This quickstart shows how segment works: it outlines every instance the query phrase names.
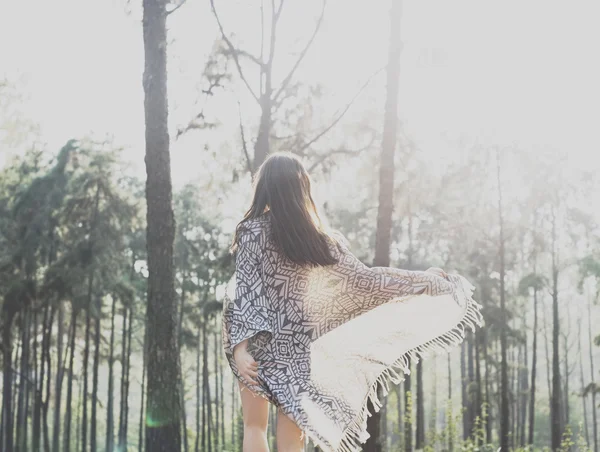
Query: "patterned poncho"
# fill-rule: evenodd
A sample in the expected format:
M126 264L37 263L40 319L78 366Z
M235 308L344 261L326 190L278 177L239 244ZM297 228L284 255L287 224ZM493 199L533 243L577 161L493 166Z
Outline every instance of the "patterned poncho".
M331 251L339 259L337 264L321 267L300 266L287 259L277 248L270 237L270 220L268 214L245 223L236 257L236 272L223 305L223 340L225 352L234 374L245 384L238 372L232 355L233 347L248 338L248 349L258 363L259 385L250 388L277 406L288 416L325 452L355 452L369 436L366 430L369 399L377 411L381 405L376 393L379 385L387 393L390 382L399 383L410 370L410 364L429 352L446 351L463 340L466 326L473 330L482 323L479 306L471 297L473 287L461 276L451 275L446 279L430 273L379 267L369 268L362 263L342 244Z

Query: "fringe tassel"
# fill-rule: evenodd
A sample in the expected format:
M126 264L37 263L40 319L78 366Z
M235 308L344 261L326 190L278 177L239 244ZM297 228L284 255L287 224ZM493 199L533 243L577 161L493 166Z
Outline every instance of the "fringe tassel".
M474 288L468 281L461 276L454 276L455 281L463 293L466 303L466 309L462 319L456 327L444 334L428 342L406 352L391 365L382 372L370 389L360 412L354 420L347 427L339 446L335 449L320 438L311 424L305 428L305 432L311 441L318 446L325 452L358 452L363 444L370 436L366 430L366 420L372 415L368 409L368 401L372 404L376 413L383 406L377 395L377 387L382 386L384 395L389 393L390 383L398 384L405 380L404 376L410 374L410 365L432 354L447 353L452 348L461 344L465 337L467 328L474 332L477 326L483 327L483 318L480 311L482 306L473 300L471 295Z

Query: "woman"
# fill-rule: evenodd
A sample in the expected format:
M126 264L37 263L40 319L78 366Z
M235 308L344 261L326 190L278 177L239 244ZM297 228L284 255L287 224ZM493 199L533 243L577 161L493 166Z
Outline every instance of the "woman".
M321 221L311 194L310 179L301 162L291 154L280 153L269 156L256 175L253 203L237 228L232 248L236 255L235 288L230 287L224 303L223 328L224 349L233 372L239 381L244 419L244 452L269 451L267 440L268 402L277 406L277 451L298 452L303 450L304 433L324 451L355 452L368 437L366 426L368 400L378 410L377 388L380 384L386 393L390 381L398 384L409 371L410 362L427 352L444 350L461 342L466 326L481 325L480 307L471 299L472 287L462 276L449 275L435 267L423 272L383 268L368 268L351 254L342 238L327 232Z

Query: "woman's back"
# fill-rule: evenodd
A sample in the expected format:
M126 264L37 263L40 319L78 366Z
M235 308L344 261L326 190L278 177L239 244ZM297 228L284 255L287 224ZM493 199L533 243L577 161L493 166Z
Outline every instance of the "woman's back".
M461 340L457 331L480 320L478 305L470 299L471 288L462 277L454 276L448 280L430 273L366 267L344 245L332 243L329 251L336 262L329 265L299 265L288 258L274 241L271 216L269 212L240 224L236 261L235 286L224 304L223 329L225 349L234 373L244 382L236 368L232 348L248 339L248 349L258 364L258 386L252 386L252 390L278 406L324 450L337 450L344 445L349 451L358 446L357 439L365 439L366 400L377 398L374 389L378 382L397 379L406 371L409 358L427 351L444 348Z

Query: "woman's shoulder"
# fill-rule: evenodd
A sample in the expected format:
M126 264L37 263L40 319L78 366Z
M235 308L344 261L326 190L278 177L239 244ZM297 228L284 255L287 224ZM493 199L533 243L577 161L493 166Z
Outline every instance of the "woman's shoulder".
M270 218L267 212L257 217L246 220L241 223L242 231L253 232L255 233L261 231L268 229L270 226Z
M248 241L263 243L271 226L270 219L266 213L260 216L243 221L240 225L239 236L241 243L250 242Z

